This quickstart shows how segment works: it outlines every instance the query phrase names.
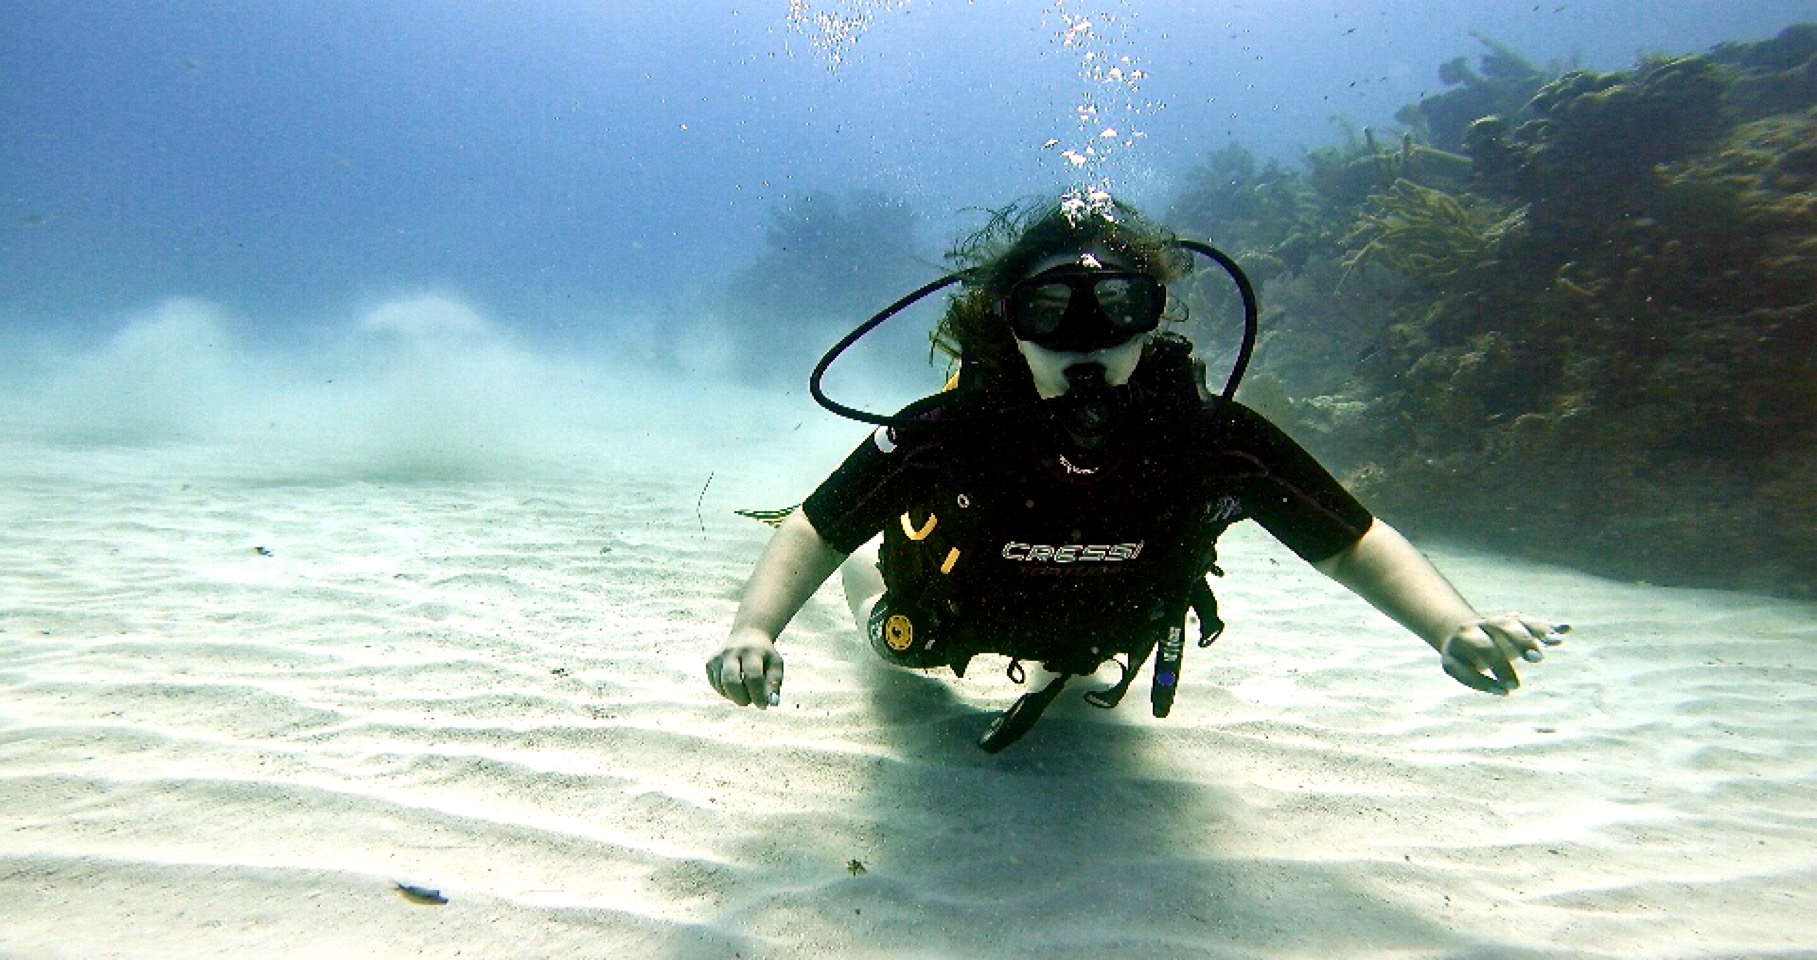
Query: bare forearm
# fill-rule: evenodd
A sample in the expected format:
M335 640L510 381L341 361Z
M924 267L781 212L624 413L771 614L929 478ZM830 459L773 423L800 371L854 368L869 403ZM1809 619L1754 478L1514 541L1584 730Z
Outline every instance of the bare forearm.
M845 556L827 545L801 511L797 509L778 529L760 558L747 584L732 626L732 634L753 631L773 641L810 597L839 566Z
M1378 518L1357 544L1314 566L1437 649L1459 625L1477 620L1480 616L1427 558L1398 532Z

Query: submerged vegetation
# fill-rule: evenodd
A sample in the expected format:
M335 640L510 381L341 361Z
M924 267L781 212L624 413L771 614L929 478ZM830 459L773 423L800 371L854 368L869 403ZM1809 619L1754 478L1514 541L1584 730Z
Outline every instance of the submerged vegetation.
M1350 231L1343 237L1345 278L1362 265L1380 265L1394 271L1423 289L1470 281L1471 274L1493 268L1498 262L1493 254L1503 238L1520 219L1504 206L1466 194L1461 196L1399 178L1385 192L1367 197Z
M1373 506L1406 525L1646 581L1734 586L1810 595L1817 580L1817 26L1804 25L1759 44L1727 44L1701 56L1647 59L1626 71L1539 70L1490 40L1479 71L1456 59L1439 70L1451 90L1400 112L1407 129L1388 146L1372 131L1308 155L1304 171L1257 167L1238 147L1221 149L1182 186L1172 214L1181 228L1214 237L1261 276L1269 340L1244 396L1317 448Z
M1396 132L1345 130L1340 144L1309 151L1299 166L1260 162L1237 144L1213 151L1178 183L1163 220L1182 236L1210 238L1245 266L1262 291L1264 343L1242 396L1309 444L1375 508L1399 524L1644 581L1730 586L1811 595L1817 582L1817 25L1798 25L1763 43L1722 45L1700 56L1651 58L1609 74L1531 63L1489 38L1475 68L1462 56L1438 68L1447 91L1400 110ZM758 258L733 287L741 305L773 320L754 325L750 350L778 359L796 379L817 351L869 312L928 277L910 254L914 217L904 204L874 195L818 196L779 214ZM1193 323L1216 315L1225 284L1182 290ZM1221 347L1217 331L1191 330L1209 355Z
M742 374L753 381L798 383L826 347L857 321L905 289L923 282L925 267L914 257L917 215L906 202L875 191L858 190L842 198L826 192L813 191L789 207L772 210L761 247L752 262L733 278L725 310L742 318L733 328L734 347Z

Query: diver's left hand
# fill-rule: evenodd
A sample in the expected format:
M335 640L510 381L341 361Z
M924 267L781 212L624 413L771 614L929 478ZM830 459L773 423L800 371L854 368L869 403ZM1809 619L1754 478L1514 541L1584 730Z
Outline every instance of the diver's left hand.
M1437 646L1444 671L1459 682L1476 690L1504 696L1521 685L1512 662L1518 658L1534 664L1544 659L1543 647L1556 646L1571 629L1571 625L1515 613L1475 620L1459 625Z

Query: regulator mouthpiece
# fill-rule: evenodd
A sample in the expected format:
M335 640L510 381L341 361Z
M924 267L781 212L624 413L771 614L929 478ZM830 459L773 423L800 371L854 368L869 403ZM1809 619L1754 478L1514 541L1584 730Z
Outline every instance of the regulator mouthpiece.
M1057 421L1079 447L1092 451L1102 446L1121 420L1126 401L1127 388L1112 387L1105 379L1105 366L1099 363L1081 363L1067 368L1064 372L1068 385L1067 392L1053 401Z

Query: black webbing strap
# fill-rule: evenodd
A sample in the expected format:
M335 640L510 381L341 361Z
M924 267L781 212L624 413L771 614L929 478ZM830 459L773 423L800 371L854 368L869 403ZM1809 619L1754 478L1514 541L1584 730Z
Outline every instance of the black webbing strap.
M1207 582L1201 576L1189 591L1189 605L1199 618L1200 624L1199 648L1208 647L1222 635L1227 625L1219 618L1217 601L1214 593ZM1223 572L1215 567L1211 568L1221 576Z
M1130 688L1139 670L1147 660L1156 646L1156 638L1151 635L1150 639L1128 654L1129 658L1127 663L1115 661L1123 672L1119 681L1111 687L1086 693L1083 698L1093 706L1102 709L1111 709L1118 706Z
M1165 627L1150 632L1150 639L1129 652L1128 663L1117 663L1123 672L1120 681L1111 687L1086 693L1085 700L1097 708L1108 709L1116 707L1128 692L1136 675L1152 653L1157 651L1150 697L1153 715L1161 719L1169 715L1176 695L1183 659L1185 610L1175 615L1165 619ZM1072 675L1062 673L1039 690L1025 694L991 722L978 745L987 752L996 753L1023 737L1057 697ZM1218 614L1216 597L1201 575L1188 590L1187 604L1200 620L1198 646L1207 647L1221 636L1226 627ZM1011 679L1021 683L1020 661L1011 663Z

